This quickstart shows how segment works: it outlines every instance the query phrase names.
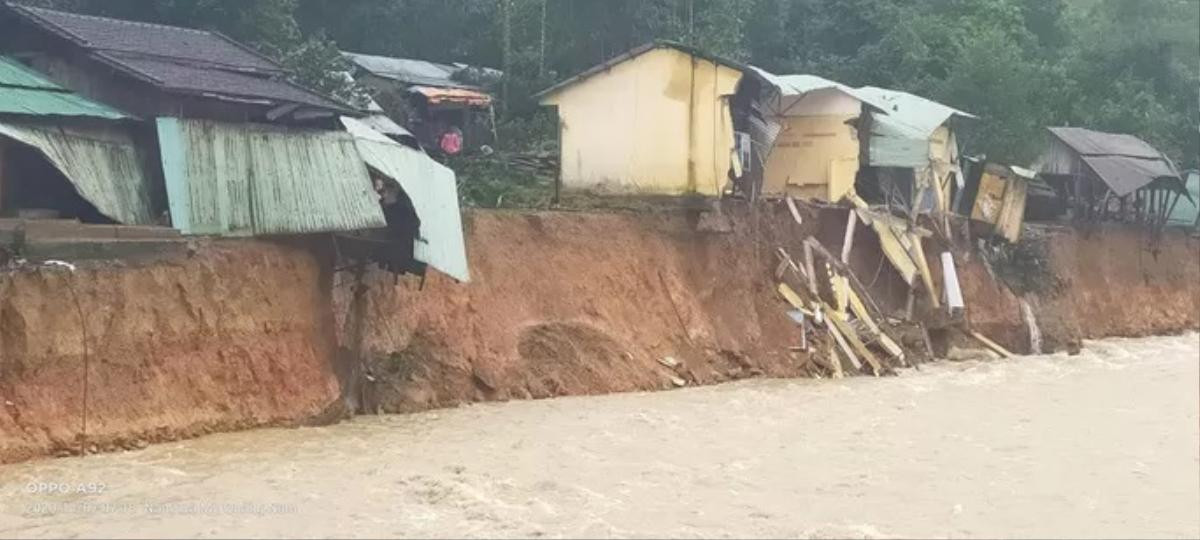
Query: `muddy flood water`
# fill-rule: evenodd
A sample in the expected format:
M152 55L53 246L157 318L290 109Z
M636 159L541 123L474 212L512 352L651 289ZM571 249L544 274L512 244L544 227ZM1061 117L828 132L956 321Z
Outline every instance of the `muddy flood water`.
M982 537L1200 537L1200 335L1185 336L1088 342L1083 355L1026 357L1007 361L942 363L887 379L765 380L675 391L490 404L413 415L363 418L332 427L264 430L213 436L126 453L43 461L0 467L0 537L390 537L559 537Z

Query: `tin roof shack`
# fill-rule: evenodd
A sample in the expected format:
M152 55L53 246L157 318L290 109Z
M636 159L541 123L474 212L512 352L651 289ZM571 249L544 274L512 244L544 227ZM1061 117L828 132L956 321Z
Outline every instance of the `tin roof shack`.
M9 3L0 4L0 47L56 82L91 98L147 119L160 116L208 118L225 121L251 121L335 127L338 115L358 115L351 107L288 81L286 71L272 60L220 34L208 31L75 14Z
M396 58L347 52L342 54L355 65L354 78L360 83L374 90L381 101L393 110L405 110L404 114L396 113L396 120L410 128L424 147L450 155L494 141L492 97L479 86L466 80L494 81L502 75L499 71L460 64L444 64L412 59Z
M1085 221L1114 220L1143 223L1155 230L1163 226L1181 197L1189 198L1184 183L1174 165L1167 157L1144 141L1132 135L1108 133L1073 127L1050 127L1046 150L1039 159L1039 174L1066 196L1074 218Z
M744 66L677 43L661 41L644 44L538 93L541 105L557 107L560 123L560 188L565 191L628 195L684 195L721 196L733 175L735 139L730 102L743 78Z
M762 193L767 196L789 195L831 202L840 201L853 190L860 165L861 144L859 131L856 126L866 110L879 110L880 106L850 87L813 75L775 75L758 68L753 68L757 76L764 81L762 95L754 107L761 110L765 126L752 128L751 135L755 145L767 149Z
M874 87L857 88L858 94L880 105L882 110L869 116L865 128L869 133L865 154L867 166L861 178L860 189L867 199L906 209L911 216L932 211L949 212L952 208L954 190L963 188L964 182L962 168L959 161L959 149L955 133L957 120L977 118L971 114L910 93Z

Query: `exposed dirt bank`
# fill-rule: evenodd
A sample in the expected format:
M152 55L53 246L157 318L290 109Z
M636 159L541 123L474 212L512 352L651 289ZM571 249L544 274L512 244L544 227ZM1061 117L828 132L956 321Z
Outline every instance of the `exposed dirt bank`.
M431 274L422 291L415 280L396 281L385 273L369 273L361 349L380 381L367 391L368 409L376 402L382 411L411 411L472 401L669 388L679 384L706 384L752 376L794 376L800 373L785 348L800 341L796 326L786 316L769 277L777 261L772 252L785 238L800 239L790 218L742 215L730 233L697 233L695 217L680 213L656 214L561 212L472 212L465 218L473 281L465 286ZM346 314L351 312L351 276L341 272L338 290L340 328L347 328ZM342 342L355 342L349 332L342 332Z
M331 370L332 333L328 331L328 292L320 290L318 259L305 250L263 242L239 241L204 247L195 256L144 264L81 266L74 272L58 267L0 273L0 463L36 456L77 452L83 444L94 450L115 449L212 432L297 422L318 416L338 396L338 383ZM83 439L85 362L88 366L86 443Z
M357 302L354 271L331 272L327 250L260 241L229 241L200 246L188 256L155 262L0 272L0 462L78 451L82 443L85 347L88 366L87 446L103 450L232 429L337 419L348 401L366 410L404 412L481 401L671 388L757 376L792 377L805 372L788 348L798 344L799 334L775 290L776 247L798 254L802 234L814 234L834 252L840 250L845 211L809 213L798 227L783 206L758 210L731 209L735 224L728 232L698 232L698 214L680 210L662 213L474 211L464 216L473 282L460 285L432 271L425 282L374 271L363 274ZM1066 229L1046 230L1048 271L1056 277L1057 290L1026 296L1042 332L1044 350L1062 349L1082 338L1160 334L1200 327L1200 241L1180 234L1168 234L1155 258L1137 231L1111 228L1086 235ZM994 279L980 256L958 256L971 326L1019 352L1029 351L1030 340L1018 297ZM866 227L859 227L850 263L887 313L903 312L905 294L894 272L880 258L876 240ZM338 383L370 380L344 394Z
M1044 239L1048 264L1046 278L1052 285L1048 291L1024 294L1040 327L1044 352L1075 348L1080 340L1108 337L1136 337L1176 333L1200 327L1200 239L1177 230L1169 230L1159 244L1152 244L1142 230L1114 225L1086 233L1062 227L1038 227L1026 231ZM970 324L1016 352L1030 353L1030 336L1018 296L992 277L981 257L974 256L959 259Z

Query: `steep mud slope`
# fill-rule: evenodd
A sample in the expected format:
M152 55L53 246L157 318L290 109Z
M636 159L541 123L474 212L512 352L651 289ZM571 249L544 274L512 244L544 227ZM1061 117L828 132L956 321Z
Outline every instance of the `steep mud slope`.
M776 262L774 248L800 236L789 217L740 214L732 233L698 232L695 219L683 213L657 214L566 212L473 212L467 216L468 246L473 282L459 285L432 274L422 290L414 279L397 280L377 273L367 274L361 343L346 321L353 313L352 275L340 273L336 296L343 342L359 343L379 380L374 391L382 411L406 411L476 400L522 398L666 388L683 383L710 383L761 374L780 376L798 375L798 368L785 349L800 342L796 326L786 316L770 276Z
M101 265L81 266L73 272L59 266L0 273L0 461L13 461L39 455L72 452L84 445L97 449L139 446L147 442L193 436L205 432L291 422L313 418L338 397L338 385L331 368L332 334L326 321L328 291L321 291L318 260L307 250L243 240L201 249L191 257L129 266ZM86 443L83 438L86 381Z
M1174 333L1200 327L1200 239L1177 230L1169 230L1159 243L1151 243L1143 230L1127 226L1111 225L1097 230L1085 232L1063 227L1035 227L1033 231L1044 245L1046 267L1042 279L1049 284L1046 290L1017 294L993 277L980 257L958 258L971 325L1018 352L1030 352L1029 327L1022 315L1021 298L1029 303L1043 337L1043 350L1050 351L1075 347L1080 340L1115 336L1132 337Z

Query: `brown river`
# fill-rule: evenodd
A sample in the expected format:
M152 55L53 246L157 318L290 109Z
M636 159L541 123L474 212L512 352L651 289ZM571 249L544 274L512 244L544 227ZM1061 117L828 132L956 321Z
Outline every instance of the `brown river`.
M1083 354L1024 357L1006 361L941 363L886 379L764 380L673 391L488 404L404 416L366 417L332 427L262 430L212 436L125 453L43 461L0 467L0 537L913 537L1200 537L1200 335L1184 336L1088 342Z

